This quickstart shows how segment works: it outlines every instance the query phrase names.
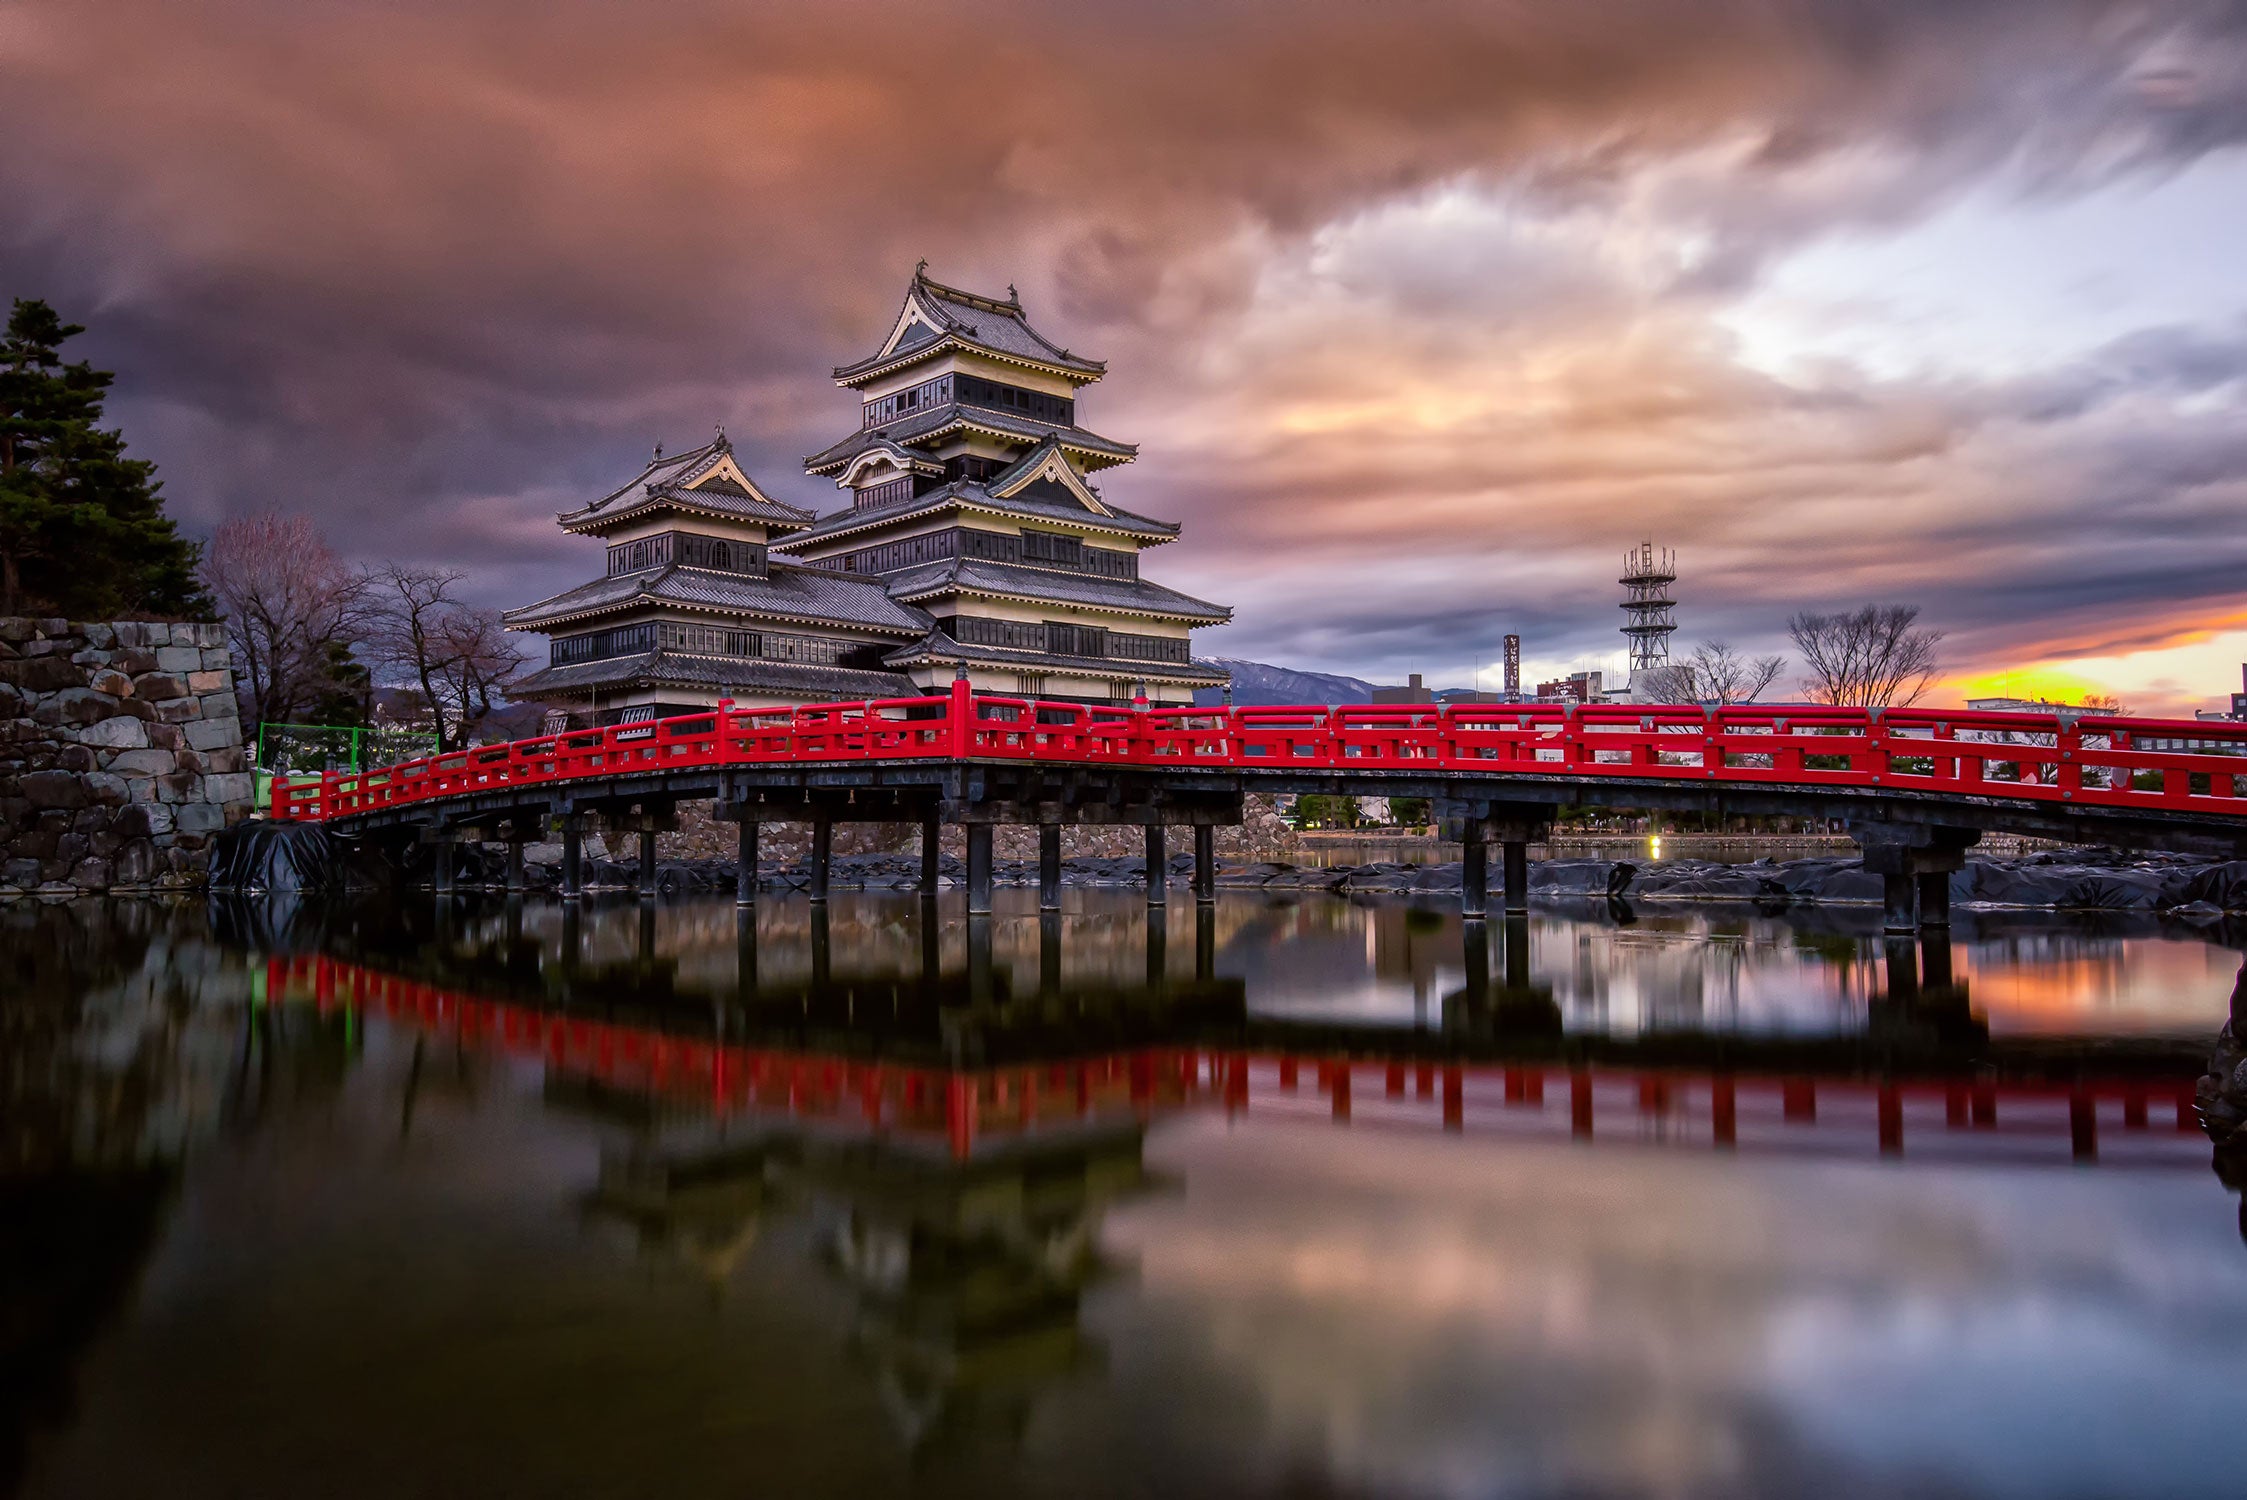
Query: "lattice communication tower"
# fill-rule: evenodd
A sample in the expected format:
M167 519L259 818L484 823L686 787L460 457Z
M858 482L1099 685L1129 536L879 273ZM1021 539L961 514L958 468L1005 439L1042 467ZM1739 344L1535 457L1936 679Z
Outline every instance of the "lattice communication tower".
M1676 601L1668 595L1670 586L1676 582L1675 552L1646 542L1626 553L1624 576L1619 580L1628 593L1621 606L1628 616L1622 632L1629 638L1629 666L1632 673L1668 664L1668 638L1677 628L1672 614Z
M1503 666L1504 670L1504 694L1508 701L1518 701L1521 689L1520 668L1520 655L1521 639L1518 634L1507 634L1504 638Z

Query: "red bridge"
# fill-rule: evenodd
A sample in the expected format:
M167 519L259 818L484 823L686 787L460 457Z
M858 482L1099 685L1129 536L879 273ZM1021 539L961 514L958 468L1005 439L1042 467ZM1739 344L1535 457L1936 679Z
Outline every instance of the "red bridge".
M1867 868L1890 877L1891 925L1946 919L1937 886L1984 830L2247 856L2247 724L1961 710L1688 705L1125 708L972 694L962 681L944 696L774 709L735 708L468 749L371 772L275 782L274 817L435 842L495 838L514 849L556 827L573 850L586 816L647 835L665 826L676 801L707 798L742 829L744 899L749 898L758 823L801 820L814 825L814 898L823 897L829 832L835 821L918 821L924 826L924 881L934 888L936 830L947 821L967 826L971 910L988 910L990 827L1001 822L1042 825L1048 893L1059 876L1059 827L1087 822L1146 826L1151 899L1161 900L1164 826L1195 827L1197 896L1212 894L1211 829L1238 821L1248 791L1427 797L1467 845L1467 910L1480 915L1486 843L1503 846L1508 910L1526 902L1526 851L1561 805L1811 816L1846 820L1867 850ZM567 858L563 892L577 892L576 859ZM643 837L641 859L652 877L653 838Z

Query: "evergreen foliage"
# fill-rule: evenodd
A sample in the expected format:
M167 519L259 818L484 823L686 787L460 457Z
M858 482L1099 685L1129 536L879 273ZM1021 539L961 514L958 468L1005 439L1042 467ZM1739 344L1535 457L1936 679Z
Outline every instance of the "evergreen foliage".
M164 514L153 464L127 457L122 435L99 426L111 374L61 357L61 345L85 329L62 321L45 302L17 299L0 342L0 615L35 613L90 619L130 616L211 619L212 603L197 581L198 545L178 537L174 522Z

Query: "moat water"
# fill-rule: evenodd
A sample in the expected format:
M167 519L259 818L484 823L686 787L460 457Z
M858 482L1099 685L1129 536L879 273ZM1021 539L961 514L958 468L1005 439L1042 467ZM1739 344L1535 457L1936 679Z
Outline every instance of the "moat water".
M765 900L746 921L729 902L414 900L388 905L81 903L0 908L0 1493L66 1497L589 1495L2211 1496L2237 1493L2247 1280L2239 1210L2178 1098L2224 1020L2247 933L2137 920L1965 914L1944 944L1890 943L1872 913L1583 903L1470 930L1439 902L1225 892L1210 913L1176 900L1153 928L1137 891L1071 888L1057 918L1010 890L987 923L904 894Z

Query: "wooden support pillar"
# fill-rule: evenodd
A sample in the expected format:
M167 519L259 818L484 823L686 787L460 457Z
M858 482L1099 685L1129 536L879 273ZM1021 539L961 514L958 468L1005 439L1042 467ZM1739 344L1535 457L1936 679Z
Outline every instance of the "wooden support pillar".
M1528 895L1528 844L1523 840L1509 839L1502 842L1503 882L1504 910L1507 916L1526 915Z
M1884 929L1892 933L1912 933L1917 929L1916 880L1909 873L1888 873L1883 875Z
M656 957L656 910L650 897L641 902L638 912L638 941L637 956L642 965L651 965Z
M457 848L450 840L434 843L434 888L439 895L452 895L454 887Z
M1196 902L1204 906L1214 903L1216 886L1216 861L1214 851L1214 825L1198 824L1194 826L1194 863L1193 888Z
M940 870L942 825L937 814L932 812L925 815L922 821L919 880L918 889L924 897L933 897L938 888Z
M1950 874L1942 871L1924 871L1915 875L1918 924L1921 928L1935 927L1948 929L1950 922Z
M749 906L754 904L759 882L759 824L744 816L738 823L736 894L737 905Z
M1478 828L1471 826L1466 831L1463 847L1462 880L1462 913L1469 918L1481 918L1486 914L1488 874L1487 847Z
M971 823L965 827L968 898L968 910L971 915L988 915L992 909L992 852L993 830L991 824Z
M653 900L656 894L656 834L652 829L644 828L638 833L638 871L636 884L640 900Z
M574 903L582 898L583 878L582 819L575 815L565 815L562 820L563 854L561 878L563 900Z
M1146 901L1152 906L1164 905L1167 900L1167 858L1164 826L1158 823L1148 823L1145 828Z
M1040 847L1039 852L1039 905L1041 911L1056 912L1060 909L1061 863L1061 827L1050 823L1039 826Z
M828 900L832 853L833 821L826 813L815 813L813 819L809 899L815 903L824 903Z
M511 836L506 845L505 889L511 893L521 893L527 889L524 859L525 842L520 838Z

